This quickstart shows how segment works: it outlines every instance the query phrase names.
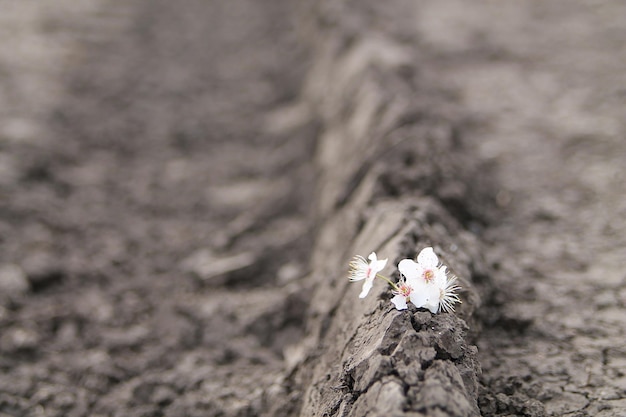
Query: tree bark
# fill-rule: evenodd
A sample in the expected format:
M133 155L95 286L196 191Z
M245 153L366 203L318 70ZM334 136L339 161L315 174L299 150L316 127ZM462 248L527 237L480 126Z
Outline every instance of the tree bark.
M444 89L436 83L436 69L420 67L419 38L412 31L412 17L418 12L416 3L399 0L351 2L333 0L317 3L309 36L315 40L313 64L303 96L306 103L322 124L315 161L318 169L317 214L318 233L307 284L312 293L306 339L288 355L289 373L272 403L271 415L332 416L420 415L455 416L478 416L477 399L479 366L471 339L479 330L472 318L486 285L476 286L474 278L486 276L478 239L467 228L478 229L481 220L473 208L486 191L469 185L484 178L479 167L475 167L460 134L464 120L462 112L453 106ZM365 300L357 298L361 285L347 282L347 263L356 253L366 257L372 250L390 261L385 271L394 271L400 258L413 258L425 246L433 246L440 259L461 279L463 304L453 313L432 314L423 309L396 310L390 302L391 290L379 280Z

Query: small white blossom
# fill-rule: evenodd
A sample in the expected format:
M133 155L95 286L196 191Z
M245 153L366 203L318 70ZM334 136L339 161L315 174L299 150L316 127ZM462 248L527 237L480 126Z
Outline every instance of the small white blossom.
M408 308L407 303L410 299L411 293L413 292L411 287L407 285L403 279L397 284L397 290L393 290L392 292L395 296L390 300L395 306L397 310L404 310Z
M455 292L461 288L456 285L456 277L448 278L446 266L439 266L439 261L431 246L421 251L417 257L417 262L410 259L403 259L398 265L399 272L406 278L406 284L410 289L410 301L418 308L426 308L433 313L437 313L442 310L448 312L454 310L454 304L460 301Z
M358 255L353 258L349 265L350 266L349 277L350 281L355 281L366 280L363 284L362 290L359 296L361 298L365 298L369 292L373 285L373 282L378 272L382 270L386 265L388 259L378 260L374 251L367 257L370 261L369 265L363 257Z

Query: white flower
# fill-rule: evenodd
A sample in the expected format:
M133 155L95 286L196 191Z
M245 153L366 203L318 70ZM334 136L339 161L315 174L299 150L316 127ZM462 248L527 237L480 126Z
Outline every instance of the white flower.
M358 255L353 258L349 265L350 266L349 277L350 281L355 281L366 280L363 284L362 290L359 296L361 298L365 298L369 292L373 285L373 282L378 272L382 270L386 265L388 259L378 260L374 251L367 257L370 261L369 265L363 257Z
M410 297L410 301L418 308L425 307L433 313L436 313L442 310L447 312L454 310L453 305L460 301L456 293L459 288L456 284L456 276L448 280L446 266L439 266L438 258L431 247L427 247L422 250L417 257L417 262L410 259L404 259L397 265L400 272L406 279L407 285L411 288Z
M404 310L408 308L407 303L410 299L411 293L413 292L411 287L407 285L403 278L397 285L397 290L393 290L392 292L395 296L390 300L395 306L397 310Z

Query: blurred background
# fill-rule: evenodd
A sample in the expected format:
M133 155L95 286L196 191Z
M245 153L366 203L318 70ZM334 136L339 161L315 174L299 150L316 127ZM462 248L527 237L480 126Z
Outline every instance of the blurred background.
M175 415L240 415L260 398L260 389L274 383L282 369L283 347L299 338L306 299L288 285L306 273L313 182L312 159L316 127L295 105L309 57L297 34L299 2L288 0L253 1L142 1L115 2L95 0L50 2L1 0L0 9L0 415L156 415L167 407Z

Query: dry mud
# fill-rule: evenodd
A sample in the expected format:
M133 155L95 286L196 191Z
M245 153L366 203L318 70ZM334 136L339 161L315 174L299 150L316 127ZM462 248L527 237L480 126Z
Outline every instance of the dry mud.
M119 6L107 1L41 3L0 0L0 416L424 416L495 415L604 417L626 415L626 261L626 190L623 166L626 155L625 5L618 1L494 1L424 0L295 2L287 0L179 1L132 0ZM346 281L346 262L355 254L376 250L394 263L431 244L462 281L464 303L456 314L432 315L424 310L394 311L388 290L379 284L365 301L357 298L359 287Z

